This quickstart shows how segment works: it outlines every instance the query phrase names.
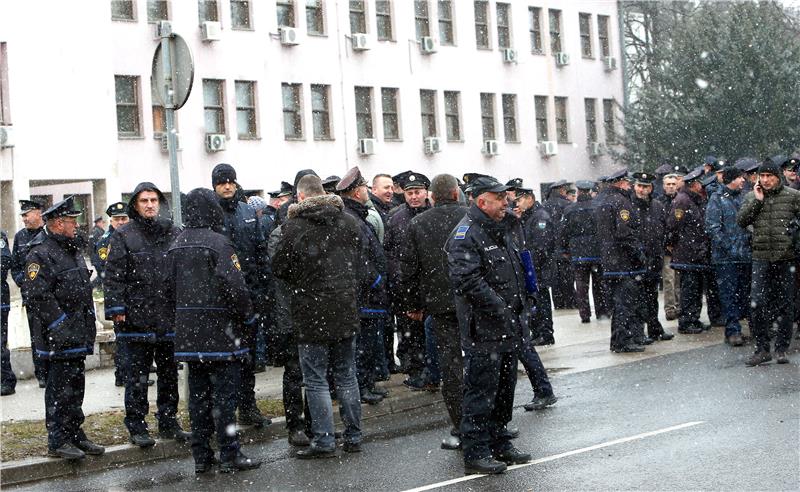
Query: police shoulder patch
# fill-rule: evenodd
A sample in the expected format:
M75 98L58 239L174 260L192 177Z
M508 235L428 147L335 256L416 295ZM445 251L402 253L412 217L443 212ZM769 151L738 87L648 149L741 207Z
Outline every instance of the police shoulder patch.
M4 248L6 245L6 243L4 239L0 239L0 248Z
M106 247L102 247L98 249L98 255L101 260L107 260L110 249L110 245Z
M465 239L466 233L468 230L470 226L466 225L464 226L459 226L456 230L454 237L455 240L461 240Z
M234 255L231 255L231 259L234 266L237 270L241 271L241 266L237 255L236 254L232 254Z
M684 216L684 210L679 208L676 208L674 213L675 217L677 220L681 220Z
M34 280L38 274L40 270L40 265L36 263L32 263L27 266L27 274L30 280Z
M630 213L628 210L622 209L624 210L620 210L619 214L621 219L624 221L628 221L630 218Z
M540 222L539 221L537 225L539 229L546 229L547 225L547 223L543 221Z

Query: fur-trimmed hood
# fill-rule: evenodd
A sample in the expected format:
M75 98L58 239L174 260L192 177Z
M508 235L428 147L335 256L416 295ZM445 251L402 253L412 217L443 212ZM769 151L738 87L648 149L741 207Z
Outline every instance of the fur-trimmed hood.
M297 218L304 218L316 222L328 222L335 214L342 213L344 206L342 199L337 195L321 195L308 198L301 202L289 205L287 217L290 219Z

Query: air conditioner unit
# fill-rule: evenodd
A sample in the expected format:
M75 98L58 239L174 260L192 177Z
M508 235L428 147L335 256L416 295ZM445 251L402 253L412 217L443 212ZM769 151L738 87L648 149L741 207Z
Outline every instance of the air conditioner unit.
M226 144L226 136L223 134L206 134L206 150L209 152L216 152L225 150Z
M602 144L598 142L589 142L588 147L589 154L594 157L602 155Z
M561 66L565 66L569 64L570 62L570 58L568 53L562 52L556 52L555 57L556 65L560 67Z
M540 143L540 151L543 157L548 157L552 156L557 155L558 151L557 147L557 143L553 141L544 141Z
M352 49L355 51L364 51L370 49L368 35L361 33L355 33L351 35L351 39Z
M436 43L433 37L426 36L421 37L419 42L420 48L421 53L425 54L429 54L436 53L437 49Z
M282 45L287 46L291 46L299 44L298 34L295 28L286 26L280 26L280 40Z
M359 140L359 154L364 155L373 155L375 152L376 139L366 138Z
M162 133L160 136L160 148L163 153L168 153L168 137L167 133ZM182 150L180 136L177 132L175 135L176 139L176 151Z
M441 152L442 148L442 139L438 137L426 137L424 140L424 152L427 154L433 154Z
M221 39L221 32L222 30L220 22L212 21L206 21L201 24L201 37L202 41L210 42L211 41L217 41Z
M604 62L605 70L608 71L612 71L617 69L617 61L615 57L609 57L604 57Z
M15 144L14 142L13 127L4 125L0 127L0 149L5 148L13 148Z
M502 54L503 62L508 63L517 63L518 59L517 52L515 49L507 48L502 50Z
M483 147L483 153L488 156L494 156L499 154L499 143L495 140L485 140Z

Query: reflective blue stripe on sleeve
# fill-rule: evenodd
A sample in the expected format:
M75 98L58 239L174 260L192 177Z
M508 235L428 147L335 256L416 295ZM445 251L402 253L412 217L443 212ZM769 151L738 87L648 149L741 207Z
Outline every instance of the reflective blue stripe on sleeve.
M378 276L371 286L373 289L378 286L382 279L382 275L379 274Z
M54 321L48 325L48 329L53 329L63 321L65 320L67 316L65 312L58 318Z
M125 313L126 309L124 306L114 306L112 307L106 307L105 310L106 315L113 314L118 314Z

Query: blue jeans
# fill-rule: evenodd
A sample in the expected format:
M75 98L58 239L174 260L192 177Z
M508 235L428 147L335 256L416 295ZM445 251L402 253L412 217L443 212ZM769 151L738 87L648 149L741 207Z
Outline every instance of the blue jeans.
M333 412L328 382L326 378L329 356L333 365L333 376L340 408L340 415L345 427L344 438L347 443L359 443L361 439L361 406L355 364L356 340L354 336L339 341L319 344L299 344L298 348L308 404L312 420L311 426L313 434L311 447L332 452L335 448Z
M777 327L777 335L775 343L775 352L782 352L787 350L791 341L794 313L794 261L777 261L773 262L758 260L753 260L752 268L751 300L752 304L751 315L751 332L755 339L758 351L770 352L771 337L770 330L773 325Z
M727 263L723 264L715 264L716 278L718 286L722 313L725 321L725 338L742 332L739 320L744 318L749 300L750 286L748 282L749 278L748 271L752 266L748 263Z

